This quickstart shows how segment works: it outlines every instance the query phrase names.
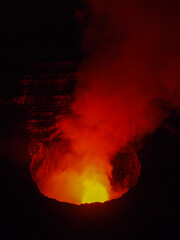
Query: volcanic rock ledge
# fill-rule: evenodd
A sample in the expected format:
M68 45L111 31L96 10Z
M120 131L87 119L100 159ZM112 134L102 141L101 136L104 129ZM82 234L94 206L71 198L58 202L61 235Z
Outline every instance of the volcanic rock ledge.
M61 119L62 116L70 111L70 107L72 100L72 92L74 88L76 80L76 67L75 63L71 62L60 62L56 63L49 63L29 64L27 67L26 73L20 83L24 86L24 96L22 96L15 98L16 103L24 105L27 112L28 117L27 122L27 128L33 139L40 140L38 141L44 142L48 141L53 138L58 130L55 127L55 123L57 119Z

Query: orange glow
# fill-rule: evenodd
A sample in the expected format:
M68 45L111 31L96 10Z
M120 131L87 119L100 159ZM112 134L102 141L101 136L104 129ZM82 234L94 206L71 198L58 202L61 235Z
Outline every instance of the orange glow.
M106 156L100 155L96 152L90 156L83 157L79 154L78 158L74 155L61 154L57 151L65 146L58 143L56 148L54 142L50 149L43 148L41 144L38 152L31 152L32 158L31 172L34 180L37 184L39 189L44 195L62 202L66 202L76 204L78 205L88 203L100 202L102 203L109 200L121 197L132 186L136 183L140 173L140 164L136 154L132 155L130 159L127 159L127 163L124 167L124 169L129 169L124 178L123 182L120 184L116 184L112 185L111 179L113 168L111 164L107 161ZM88 141L86 147L88 151L90 141ZM38 161L42 161L42 165L37 166Z
M35 74L32 78L28 76L24 84L26 88L25 97L29 94L27 101L28 110L31 114L29 122L35 127L30 129L39 143L32 146L31 150L31 174L39 189L44 195L62 202L78 204L109 200L120 197L137 183L141 170L141 164L138 159L137 151L140 147L140 141L144 136L152 134L163 122L171 111L170 108L176 109L180 106L179 63L179 28L177 20L178 12L172 16L170 10L157 4L157 8L146 6L143 1L125 1L87 0L87 9L83 9L79 16L83 32L82 51L84 48L84 59L78 66L74 75L75 81L72 87L70 79L72 72L66 66L60 75L57 71L57 63L52 67L53 77L50 81L51 74L43 68L43 75ZM165 18L167 12L171 16L171 22ZM56 86L56 89L49 91L48 87ZM39 79L39 87L37 83L35 78ZM46 120L48 128L44 127ZM48 78L49 85L45 84ZM163 11L158 14L158 9ZM167 26L173 26L170 30ZM39 92L39 98L35 95ZM31 95L34 90L35 96Z
M105 187L101 184L95 181L85 180L84 183L85 188L84 195L82 202L83 204L86 203L100 202L104 202L108 200L109 199L108 194Z
M49 197L60 201L65 202L73 203L78 205L86 203L104 202L110 199L110 193L111 189L108 177L103 173L98 170L95 166L89 165L81 173L76 170L68 170L54 173L48 178L46 180L42 178L43 180L43 185L39 184L38 186L41 192Z

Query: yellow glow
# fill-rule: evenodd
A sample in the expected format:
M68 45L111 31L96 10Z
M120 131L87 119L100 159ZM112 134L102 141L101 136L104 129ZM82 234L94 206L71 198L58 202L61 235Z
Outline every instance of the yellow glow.
M86 180L85 182L84 180L84 185L85 189L83 198L82 202L83 204L86 203L100 202L104 202L108 200L108 194L105 188L102 184L99 183L94 181Z

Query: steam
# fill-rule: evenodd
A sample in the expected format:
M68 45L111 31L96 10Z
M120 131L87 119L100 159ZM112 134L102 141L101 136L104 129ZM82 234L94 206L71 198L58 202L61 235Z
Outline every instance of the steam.
M113 154L121 147L134 139L137 135L142 136L155 130L167 115L170 108L179 107L180 101L180 79L178 66L180 49L179 44L180 37L179 30L179 19L175 1L125 1L89 0L89 18L84 29L84 48L86 60L85 60L78 77L78 84L75 94L75 100L73 104L73 112L81 120L79 128L83 128L81 122L89 129L89 133L94 128L98 137L99 144L106 142L106 155Z
M43 192L56 199L78 203L82 202L83 182L85 178L89 178L93 181L97 180L105 186L110 198L119 197L127 190L118 186L115 191L109 180L112 176L112 159L118 151L137 138L141 138L147 134L151 133L160 126L161 122L168 116L170 109L180 107L179 54L179 20L176 1L152 1L131 0L127 1L113 0L89 0L86 8L77 10L77 18L83 30L83 38L84 60L80 66L77 76L78 81L74 94L74 100L72 106L72 113L64 117L63 121L57 123L62 130L62 141L52 146L46 150L48 171L48 181L44 184L38 183Z

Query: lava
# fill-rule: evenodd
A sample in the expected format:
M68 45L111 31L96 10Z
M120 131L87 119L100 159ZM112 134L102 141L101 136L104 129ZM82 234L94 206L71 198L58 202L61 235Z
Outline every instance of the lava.
M121 176L121 184L112 181L113 168L112 164L108 163L106 158L101 157L97 157L97 152L94 153L94 159L92 155L88 157L77 157L77 153L69 156L69 147L66 153L62 154L60 149L65 149L65 146L58 143L53 143L48 147L41 144L39 145L39 149L37 148L38 144L36 142L33 150L31 147L31 154L34 159L31 165L31 173L40 190L44 195L62 202L67 202L79 205L84 203L103 202L120 197L131 187L135 185L140 174L141 166L136 154L134 153L130 154L120 166L120 171L116 165L117 174ZM89 141L86 141L86 149L89 150ZM122 178L119 171L125 176Z
M109 198L108 194L105 187L101 184L97 182L95 181L97 180L92 181L88 180L85 180L83 184L85 187L84 195L83 198L82 202L83 204L86 203L100 202L104 202L108 200Z

